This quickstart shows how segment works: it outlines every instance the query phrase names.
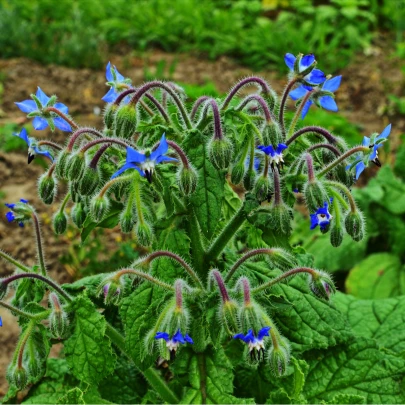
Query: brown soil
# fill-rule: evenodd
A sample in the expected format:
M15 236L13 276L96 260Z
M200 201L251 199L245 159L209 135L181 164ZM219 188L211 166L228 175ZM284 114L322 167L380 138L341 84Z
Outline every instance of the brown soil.
M69 106L71 114L82 125L101 126L101 117L93 114L104 107L101 98L106 92L104 71L76 70L58 66L43 66L27 59L0 60L0 73L5 76L4 92L0 99L0 125L12 122L20 124L25 122L24 116L13 103L27 99L29 94L35 92L38 85L48 94L57 94L60 101ZM374 55L359 55L349 67L340 72L343 76L342 86L337 95L337 101L342 114L361 126L365 134L382 129L389 121L393 123L393 134L390 138L394 151L399 142L399 134L405 132L405 119L394 114L387 97L388 94L403 95L404 80L400 67L400 61L389 56L391 51L382 46L374 48ZM111 61L118 66L121 73L132 78L134 84L143 82L145 64L153 73L159 62L166 61L168 66L176 60L176 68L171 80L191 84L203 84L209 81L214 83L220 92L226 92L237 80L253 74L262 76L270 82L276 91L282 91L286 79L280 79L275 73L267 71L253 72L226 58L211 62L186 55L174 55L155 51L146 58L130 57L112 57ZM4 201L13 202L25 197L35 206L42 220L43 237L46 242L46 254L50 275L60 282L66 282L72 279L71 269L60 264L59 257L67 251L68 244L72 236L54 237L50 224L54 207L45 206L36 196L36 182L43 169L37 164L26 165L26 153L0 153L0 190L6 196ZM5 208L0 207L0 248L28 264L32 264L35 259L35 244L30 227L20 228L14 224L8 224L4 218ZM0 309L3 320L0 337L2 356L0 360L0 396L6 392L5 370L13 351L19 331L15 320L7 311ZM63 142L67 134L40 131L34 135ZM6 263L1 269L0 275L10 274L14 269ZM105 237L112 242L117 235L116 231L112 231Z

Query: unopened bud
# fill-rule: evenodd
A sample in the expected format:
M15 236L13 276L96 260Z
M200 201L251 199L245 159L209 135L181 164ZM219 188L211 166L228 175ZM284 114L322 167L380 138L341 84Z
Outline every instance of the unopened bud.
M68 150L64 150L59 153L56 163L55 171L58 177L62 179L67 179L67 164L69 160L72 153L67 151Z
M331 296L336 292L336 288L332 279L330 275L325 272L321 271L317 271L313 274L309 274L309 283L311 291L317 296L326 300L329 300Z
M231 173L231 182L236 185L236 184L240 184L244 178L245 174L245 164L242 162L238 162L237 164L233 166Z
M78 202L72 207L71 216L73 222L78 228L82 227L86 219L87 215L87 213L82 203Z
M226 329L228 334L232 335L236 333L239 329L238 324L238 307L235 301L229 300L224 302L220 305L219 312L219 316L222 322Z
M265 178L262 174L256 178L256 179L254 187L254 193L257 199L261 202L269 198L270 195L272 190L272 185L270 180L267 175Z
M209 143L208 148L209 158L214 167L219 170L228 168L230 164L232 157L233 151L233 147L232 143L228 138L224 137L220 139L214 137Z
M273 251L269 258L270 261L273 266L282 270L285 270L290 269L296 266L297 265L297 261L293 254L292 254L285 250L281 248L272 248Z
M98 295L102 295L104 298L104 303L107 305L111 304L117 306L122 296L123 289L123 285L120 277L118 280L113 277L107 277L101 284L98 291Z
M246 333L247 331L252 330L256 331L261 329L262 325L262 315L263 311L260 307L256 302L251 301L250 303L246 304L241 307L238 314L240 329Z
M95 195L92 199L90 205L90 212L93 218L96 222L101 222L103 218L104 218L108 211L110 206L110 201L105 195L101 196L99 195Z
M67 217L64 211L59 211L54 215L53 222L54 232L58 235L62 234L66 231L67 227Z
M283 143L283 138L282 133L280 127L278 123L274 121L265 124L262 134L263 139L262 144L265 145L277 145L281 143Z
M268 355L268 359L270 367L272 371L275 375L280 377L285 375L290 359L290 352L289 348L287 343L287 345L278 345L278 347L272 346L269 351Z
M330 201L325 188L322 182L316 180L312 182L307 182L304 186L304 190L303 190L305 198L306 204L310 212L315 212L318 208L323 206L325 201Z
M7 379L10 385L14 385L19 389L17 390L22 390L27 386L28 380L28 374L26 369L21 364L21 366L10 364L7 374Z
M47 173L45 173L39 178L38 183L38 192L39 196L44 203L48 205L52 204L56 195L57 185L55 178Z
M114 126L115 136L119 138L129 139L133 136L136 131L138 119L137 121L137 113L136 109L133 105L129 104L124 104L119 107L116 112Z
M110 104L107 104L104 110L103 119L104 117L104 123L107 129L112 129L114 124L114 117L117 110L119 106L113 103L108 103Z
M196 171L191 165L187 168L183 166L179 169L178 176L178 182L180 190L183 194L188 195L186 196L193 194L196 188L198 176Z
M343 240L344 232L344 231L341 224L336 224L335 221L332 221L331 229L330 234L330 239L332 246L336 247L340 246Z
M248 170L243 180L243 183L246 190L249 191L253 189L255 182L256 177L256 173L254 169L250 170Z
M284 203L282 203L277 205L273 205L269 210L269 223L271 228L275 231L283 234L289 236L291 233L292 210Z
M345 226L347 233L351 236L354 241L360 241L363 239L365 232L365 222L362 214L358 209L354 212L349 211L345 218Z
M79 182L78 183L78 190L81 195L85 196L92 195L97 188L99 184L100 178L100 176L97 168L92 168L87 166L84 170L81 178Z
M83 173L86 164L85 157L84 153L80 152L77 153L70 157L70 158L67 163L66 171L68 179L72 181L78 181L81 177Z
M135 233L138 239L139 244L143 246L150 246L152 242L153 235L153 231L150 225L145 221L142 222L138 221L135 228Z
M49 319L49 324L51 333L53 337L57 339L61 339L65 337L68 329L69 323L67 316L67 314L61 309L58 310L54 309L51 313Z
M126 209L121 212L120 219L119 224L120 222L121 231L124 233L128 233L132 232L133 229L136 221L136 217L132 211L132 207L127 207Z
M73 202L77 203L81 202L82 198L82 197L79 191L79 182L77 181L70 181L69 183L69 187L70 197Z

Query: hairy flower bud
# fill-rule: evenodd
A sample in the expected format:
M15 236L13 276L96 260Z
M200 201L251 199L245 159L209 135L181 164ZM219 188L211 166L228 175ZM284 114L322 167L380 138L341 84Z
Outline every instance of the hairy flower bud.
M90 212L93 218L96 222L100 222L104 218L108 211L110 206L110 201L105 195L101 196L99 195L95 195L92 199L90 203Z
M330 201L325 188L322 182L318 181L314 181L312 182L307 182L304 186L303 192L305 197L306 204L310 212L315 212L318 208L323 206L325 201Z
M54 309L51 313L49 317L49 325L52 336L57 339L61 339L61 338L65 337L68 329L69 322L67 316L67 315L62 309L58 310Z
M132 211L131 207L127 208L121 212L120 217L120 222L119 220L121 231L124 233L128 233L132 232L133 229L136 221L136 217Z
M69 183L69 187L70 197L73 202L77 203L81 202L82 198L82 197L79 191L79 182L77 181L72 181Z
M230 300L222 303L220 306L218 315L223 325L225 326L227 333L231 335L237 333L238 329L238 307L235 301Z
M231 173L231 182L236 185L237 184L241 183L244 178L245 174L245 166L243 162L238 162L237 164L233 166Z
M135 228L135 233L138 239L139 244L143 246L150 246L152 242L153 235L153 231L151 226L145 221L142 222L138 221Z
M344 231L341 224L336 224L336 222L332 220L330 235L330 241L332 245L332 246L336 247L340 246L343 240L344 232Z
M85 166L86 162L84 153L80 152L79 152L70 157L70 158L67 163L66 171L68 179L72 181L78 181L81 177L83 173Z
M270 226L274 231L279 232L285 235L289 236L291 232L292 227L291 226L292 215L292 211L286 204L282 203L278 205L273 205L269 210L269 222Z
M67 227L67 217L64 211L59 211L54 215L53 222L54 232L58 235L62 234L66 231Z
M24 367L24 366L13 365L13 363L11 363L8 369L7 374L7 379L10 385L15 385L19 390L23 390L26 386L28 382L28 375L27 371Z
M81 195L86 196L93 194L93 193L97 188L99 184L100 178L100 176L97 168L92 168L87 166L84 170L81 178L79 182L78 183L78 190Z
M272 346L269 351L268 355L268 359L270 367L272 371L276 376L280 377L285 375L290 359L290 350L288 345L283 338L279 338L283 340L283 344L279 343L277 347Z
M58 177L62 179L67 179L67 164L72 154L73 153L66 151L68 150L64 150L59 153L56 163L55 171Z
M256 177L256 173L255 170L251 169L253 170L248 170L243 180L243 183L246 190L249 191L253 189L255 182Z
M345 226L347 233L351 236L354 241L360 241L363 239L365 232L365 222L362 214L358 209L354 212L348 212L345 218Z
M257 331L261 329L262 325L262 313L263 311L259 305L255 302L251 301L252 302L242 305L238 313L238 317L241 331L246 332L250 330Z
M86 220L87 214L83 204L81 202L77 202L72 208L71 213L71 217L74 224L79 228L81 228Z
M118 305L121 298L124 287L121 278L117 279L113 277L109 276L103 280L100 285L98 291L98 295L103 295L104 299L104 303L107 305L111 304L114 305Z
M112 129L114 124L114 122L115 114L119 106L113 103L108 103L110 104L107 104L104 110L103 119L104 119L104 123L107 129Z
M129 139L133 136L136 131L138 119L137 121L137 113L136 109L133 105L129 104L124 104L119 107L116 112L114 126L115 136L119 138Z
M272 186L271 182L267 175L265 178L262 174L256 178L256 179L254 187L254 193L256 197L260 202L264 201L270 197Z
M265 145L277 145L281 143L283 143L283 138L282 133L280 127L278 123L274 121L271 121L264 126L262 134L263 140L262 144Z
M38 192L39 196L44 203L48 205L52 204L56 195L57 185L55 178L47 173L45 173L39 178L38 183Z
M219 170L228 168L230 164L232 158L233 150L233 146L231 141L228 138L224 137L220 139L214 138L209 142L208 147L209 158L214 167Z
M196 171L191 165L187 168L183 166L184 167L181 167L178 173L178 182L180 190L183 194L188 195L186 196L193 194L196 188L198 176Z
M285 270L290 269L296 266L297 265L297 261L293 254L292 254L285 250L281 248L274 248L272 253L269 257L269 261L273 266L282 270Z
M313 274L309 274L309 285L312 292L317 296L326 300L329 300L331 296L336 292L336 288L333 281L331 277L328 273L321 271L317 271Z

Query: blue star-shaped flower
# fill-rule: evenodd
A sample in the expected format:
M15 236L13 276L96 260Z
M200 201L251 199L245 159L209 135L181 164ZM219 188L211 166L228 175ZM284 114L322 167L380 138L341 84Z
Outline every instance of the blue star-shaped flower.
M381 164L378 158L378 149L381 147L388 137L391 131L392 126L390 123L374 140L374 142L371 146L371 139L367 137L363 137L362 145L367 147L372 148L372 152L368 155L366 163L363 160L362 155L358 155L357 158L359 160L355 166L355 170L356 174L355 177L357 181L358 179L367 166L365 164L371 161L381 168ZM348 165L345 169L350 169L353 165Z
M284 163L283 156L282 152L287 148L287 145L280 143L275 149L272 145L266 146L258 146L257 148L270 157L270 164L274 169L274 165L278 166L283 164Z
M326 228L330 223L333 217L332 216L329 212L328 209L328 204L329 203L325 202L323 207L318 209L315 213L310 215L311 224L310 229L311 230L315 229L318 225L320 226L321 230L325 230Z
M166 346L169 350L171 354L171 356L174 355L177 350L179 345L182 344L188 343L192 344L194 343L191 337L187 334L183 335L180 330L179 328L178 331L174 334L172 338L171 339L169 334L165 332L157 332L155 336L155 339L162 339L166 341Z
M15 212L13 211L18 203L6 203L5 206L7 207L12 211L7 212L5 216L10 223L14 221L16 218ZM24 204L28 204L28 200L24 199L20 199L20 202ZM24 227L24 223L21 221L18 222L18 223L20 227Z
M321 107L327 110L335 112L339 110L334 99L331 95L321 95L316 101ZM325 81L320 89L321 91L334 92L339 88L341 81L342 76L336 76L336 77L329 79ZM290 96L293 100L297 100L305 96L308 92L313 90L310 86L302 85L290 92ZM302 110L301 118L304 119L309 109L314 102L310 98L305 104Z
M269 332L271 328L267 326L260 329L256 337L252 329L251 328L245 336L242 332L233 336L233 339L239 339L248 344L251 359L256 359L256 350L258 353L258 360L260 360L260 353L263 353L263 360L264 358L264 337L269 336Z
M114 178L118 176L122 173L129 169L136 169L142 176L147 178L150 183L152 180L152 176L155 166L160 163L164 162L173 161L177 161L177 159L165 156L168 150L168 145L164 134L163 134L160 141L159 145L156 149L150 153L143 154L130 147L127 147L127 152L126 161L125 165L113 174L111 178Z
M61 111L62 113L67 114L68 112L68 107L61 103L56 103L53 105L54 99L47 96L39 87L36 93L36 97L41 105L40 109L34 100L25 100L21 102L17 102L15 103L21 111L29 114L32 113L38 113L38 116L35 116L33 120L33 125L34 129L39 130L43 130L49 126L48 120L52 120L55 126L59 129L63 131L71 132L72 130L70 125L62 118L58 116L53 116L57 114L49 114L48 112L49 117L44 118L42 109L49 107L53 107Z
M113 67L109 61L106 68L106 73L107 85L111 86L109 90L102 98L103 101L108 102L114 102L120 93L124 90L129 88L130 80L125 78L122 74L121 75L115 65Z
M27 132L25 128L23 128L19 134L15 133L13 135L18 137L22 139L27 143L28 147L28 164L30 164L37 154L46 156L47 157L53 162L53 158L49 151L39 149L37 145L36 140L32 138L29 138Z
M304 77L303 76L303 80L310 84L319 84L324 82L326 78L325 74L321 70L317 69L314 69ZM302 57L298 68L298 73L304 72L308 68L315 62L315 58L313 54L309 54ZM287 52L284 59L286 64L293 73L295 73L294 69L294 65L297 57Z

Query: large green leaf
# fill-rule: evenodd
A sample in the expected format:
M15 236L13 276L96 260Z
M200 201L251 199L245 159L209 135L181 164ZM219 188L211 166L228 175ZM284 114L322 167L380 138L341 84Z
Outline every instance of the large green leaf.
M357 297L366 299L370 298L386 298L400 295L405 293L405 270L401 264L400 260L397 256L387 253L377 253L369 256L363 260L351 270L346 282L346 287L347 293L351 294Z
M90 384L96 384L106 376L113 372L115 361L115 356L112 352L111 343L109 339L105 336L106 324L105 318L97 312L95 307L89 299L83 296L77 298L72 305L74 309L73 333L65 343L65 353L69 367L75 377Z
M398 353L405 352L405 296L394 298L375 300L359 300L349 295L338 293L335 299L336 305L346 316L352 328L356 335L372 338L376 339L380 345Z
M331 401L338 395L354 395L364 397L367 404L378 403L404 403L405 399L404 385L402 381L405 370L405 360L386 353L380 349L378 344L375 340L367 338L359 338L346 345L340 345L325 351L316 350L308 353L306 359L310 365L310 369L306 381L304 392L309 403L318 403L322 401Z
M214 234L221 217L221 210L224 193L224 187L225 177L223 171L216 170L207 157L207 139L199 131L192 131L184 142L183 145L191 162L196 169L198 174L198 180L196 189L190 199L193 208L200 224L201 230L206 238L211 239Z

